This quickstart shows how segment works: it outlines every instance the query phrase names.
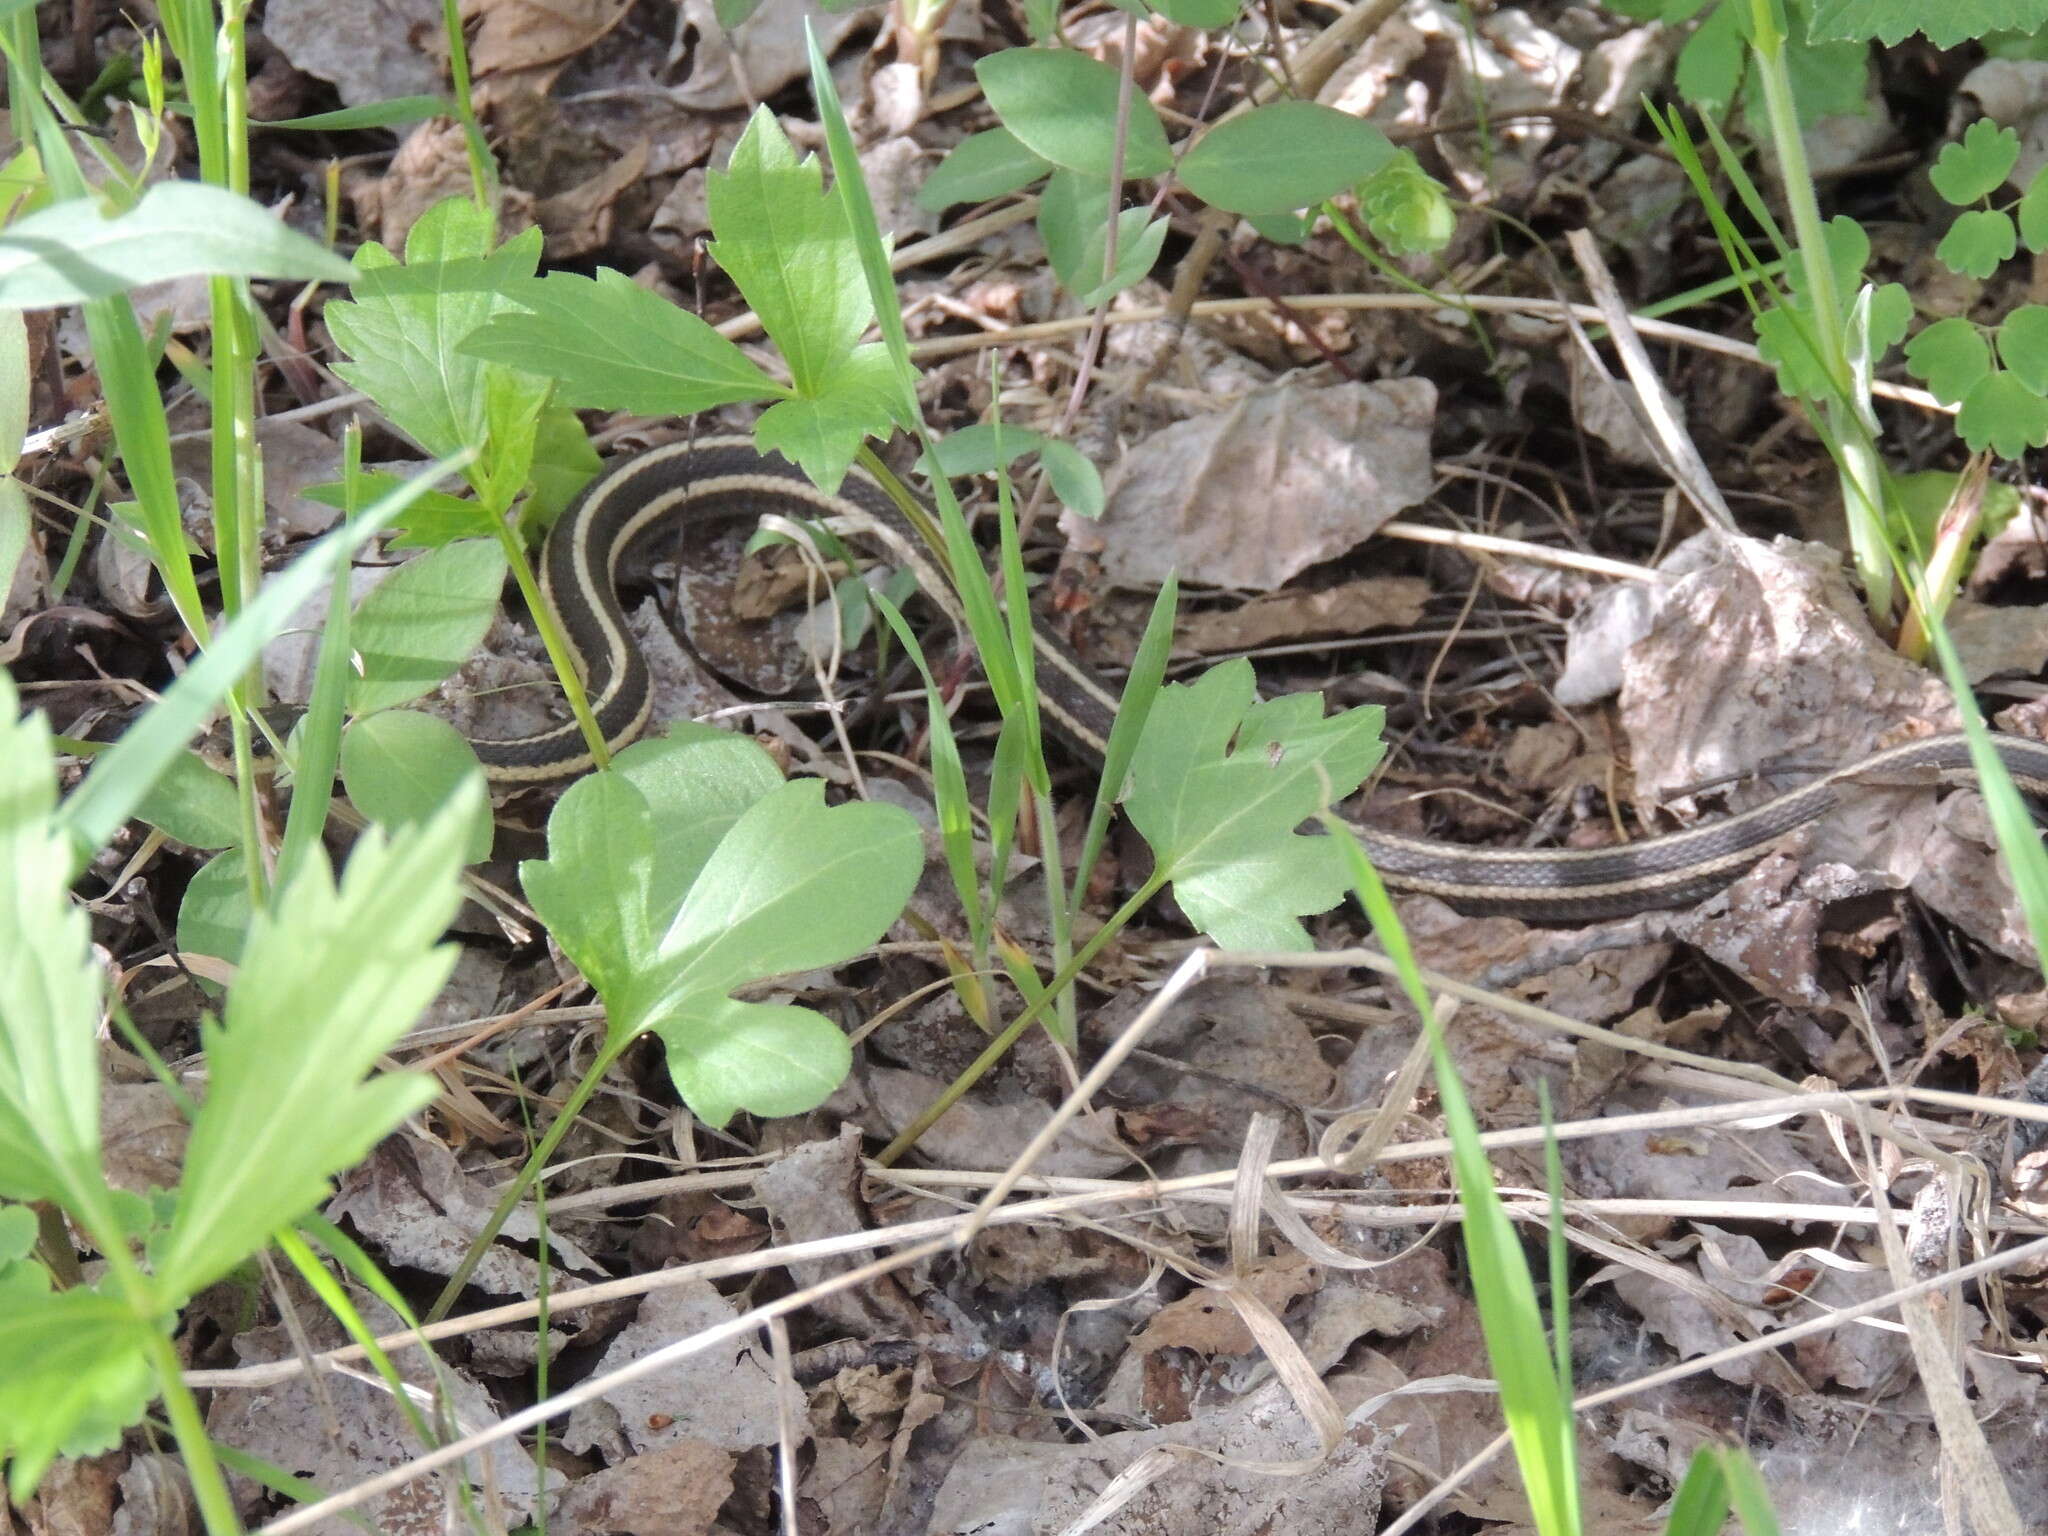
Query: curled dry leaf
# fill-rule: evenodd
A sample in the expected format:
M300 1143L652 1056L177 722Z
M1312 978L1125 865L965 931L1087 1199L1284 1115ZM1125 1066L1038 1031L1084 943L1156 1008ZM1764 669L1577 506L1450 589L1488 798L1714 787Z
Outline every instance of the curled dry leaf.
M298 70L334 84L344 105L356 106L409 96L436 94L444 91L442 30L443 14L440 0L271 0L264 12L263 33Z

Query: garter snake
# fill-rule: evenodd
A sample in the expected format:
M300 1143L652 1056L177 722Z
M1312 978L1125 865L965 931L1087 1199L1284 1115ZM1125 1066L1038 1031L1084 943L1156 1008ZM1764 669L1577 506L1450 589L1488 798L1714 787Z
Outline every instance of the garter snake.
M584 490L551 532L541 565L541 590L561 620L606 743L621 747L645 729L650 707L649 670L627 628L615 581L624 556L678 523L756 517L768 510L803 519L854 513L866 521L897 525L901 516L881 488L854 469L836 495L819 491L792 464L760 455L746 437L717 437L672 443L613 463ZM1691 904L1724 887L1760 860L1782 836L1825 815L1852 782L1909 776L1965 777L1971 769L1967 741L1959 732L1920 738L1889 747L1730 818L1624 845L1590 850L1481 849L1404 836L1360 825L1355 829L1390 888L1435 896L1470 915L1502 914L1549 922L1583 921ZM1042 713L1061 735L1099 759L1118 699L1072 651L1048 635L1035 636ZM594 765L578 728L573 721L531 736L474 743L492 781L509 786L550 784L578 776ZM2048 796L2048 743L2000 734L1996 748L2022 789Z

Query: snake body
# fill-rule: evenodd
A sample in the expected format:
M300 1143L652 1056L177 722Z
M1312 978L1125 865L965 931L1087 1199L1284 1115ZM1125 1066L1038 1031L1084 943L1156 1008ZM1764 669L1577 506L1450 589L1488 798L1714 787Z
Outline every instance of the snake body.
M760 455L746 437L714 437L669 444L613 463L588 485L551 531L541 566L541 591L560 619L607 746L621 748L645 730L651 705L648 667L628 629L617 589L617 571L634 550L689 523L758 517L768 511L803 519L855 513L868 522L899 525L902 517L882 489L856 469L834 494L819 491L793 464ZM1783 836L1826 815L1853 783L1967 777L1972 769L1969 743L1960 732L1916 738L1871 754L1733 817L1615 847L1586 850L1480 849L1355 826L1383 880L1394 890L1431 895L1470 915L1504 914L1542 922L1587 921L1691 904L1721 889L1758 862ZM1074 652L1049 635L1034 633L1042 714L1063 737L1100 759L1118 697ZM509 787L560 782L588 772L594 761L575 722L531 736L474 742L491 780ZM1997 734L1995 747L2021 789L2048 797L2048 743Z

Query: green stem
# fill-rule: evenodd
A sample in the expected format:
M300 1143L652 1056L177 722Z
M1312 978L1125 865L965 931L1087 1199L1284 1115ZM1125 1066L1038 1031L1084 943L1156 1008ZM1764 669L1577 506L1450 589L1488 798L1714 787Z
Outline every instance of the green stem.
M1815 346L1830 389L1824 407L1830 431L1839 445L1840 475L1853 555L1865 584L1867 608L1880 627L1889 626L1894 594L1892 554L1883 529L1882 463L1864 419L1845 345L1846 321L1826 239L1826 231L1805 152L1786 56L1786 36L1777 28L1772 0L1751 0L1756 67L1800 263L1801 287L1811 306Z
M557 615L541 592L530 562L509 521L500 517L497 523L498 537L515 580L537 628L562 689L598 769L608 768L611 752L590 704L587 692Z
M921 1136L991 1069L1062 992L1071 987L1096 954L1167 884L1168 876L1157 869L1144 885L1126 901L1059 971L1044 993L988 1044L982 1053L901 1133L874 1159L879 1166L891 1166L912 1148Z
M492 1213L424 1318L427 1325L440 1321L448 1314L488 1249L545 1166L608 1071L637 1036L632 1034L608 1039L595 1062L571 1092L543 1138L503 1194ZM550 1262L544 1244L540 1262L544 1265Z
M148 1349L160 1385L167 1414L183 1457L186 1472L210 1536L239 1536L241 1529L219 1462L215 1456L195 1399L182 1381L182 1365L168 1337L155 1328L148 1331Z

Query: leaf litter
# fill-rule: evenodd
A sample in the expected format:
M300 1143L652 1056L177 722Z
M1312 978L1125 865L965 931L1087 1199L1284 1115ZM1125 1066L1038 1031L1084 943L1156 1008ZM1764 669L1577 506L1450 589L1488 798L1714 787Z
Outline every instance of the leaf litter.
M1153 1451L1193 1446L1109 1517L1108 1529L1373 1529L1374 1511L1408 1507L1493 1432L1472 1311L1426 1246L1448 1179L1438 1156L1383 1162L1357 1188L1291 1172L1285 1186L1324 1239L1381 1266L1357 1276L1313 1264L1282 1234L1241 1279L1297 1345L1343 1415L1375 1402L1330 1447L1302 1414L1243 1315L1199 1276L1225 1241L1223 1210L1195 1189L1157 1196L1103 1182L1151 1175L1228 1178L1254 1114L1279 1114L1289 1156L1339 1109L1377 1101L1413 1036L1413 1023L1362 976L1208 987L1173 1009L1103 1099L1065 1131L1022 1188L1093 1201L863 1279L876 1232L894 1222L943 1221L1010 1166L1072 1080L1048 1047L970 1098L924 1144L953 1182L879 1176L858 1160L859 1134L894 1135L944 1081L882 1053L839 1096L775 1132L769 1167L712 1181L768 1247L683 1260L640 1300L578 1301L660 1209L652 1158L690 1175L704 1148L630 1057L620 1070L632 1106L584 1150L621 1164L601 1218L577 1223L548 1288L564 1312L538 1345L570 1373L606 1372L707 1327L732 1324L759 1298L731 1277L773 1275L772 1287L828 1289L808 1319L788 1376L758 1331L577 1410L559 1529L697 1531L771 1527L761 1485L792 1426L804 1447L798 1496L827 1530L1059 1530ZM1636 537L1626 547L1663 578L1627 588L1627 619L1595 631L1593 605L1546 607L1492 555L1422 553L1397 573L1377 527L1429 510L1532 544L1585 533L1562 449L1581 428L1601 443L1598 489L1637 529L1659 530L1625 399L1547 357L1533 325L1503 359L1523 374L1516 409L1550 426L1535 449L1493 405L1427 368L1445 333L1424 318L1326 319L1292 308L1184 336L1163 322L1112 327L1104 381L1072 436L1111 472L1112 509L1099 531L1068 517L1061 601L1114 637L1119 586L1185 579L1274 595L1235 611L1208 607L1185 625L1188 654L1305 643L1310 681L1388 702L1314 664L1375 622L1401 690L1442 711L1417 744L1420 766L1380 783L1395 816L1437 817L1454 836L1547 818L1568 840L1608 832L1597 798L1632 771L1646 825L1674 802L1739 809L1782 772L1854 758L1903 720L1948 721L1946 696L1883 649L1840 579L1838 554L1787 541L1702 540L1651 560ZM1719 903L1582 955L1572 939L1407 904L1426 963L1456 979L1542 968L1507 989L1607 1038L1573 1037L1523 1011L1468 1008L1452 1046L1492 1129L1535 1121L1534 1085L1571 1083L1573 1115L1653 1115L1761 1095L1724 1058L1792 1077L1875 1083L1940 1064L1942 1083L1998 1092L2012 1047L1938 1051L1914 993L1929 965L1884 894L1895 884L1973 945L1972 988L2021 1008L2039 986L1979 818L1955 802L1879 793ZM629 7L476 6L475 60L489 109L503 115L510 230L531 219L555 258L622 253L638 281L693 301L686 182L723 164L743 111L802 74L801 5L775 0L730 35L694 3L660 37ZM1722 1348L1890 1283L1868 1227L1822 1225L1815 1210L1870 1202L1869 1179L1818 1118L1593 1133L1567 1144L1573 1197L1612 1204L1587 1219L1578 1307L1589 1317L1588 1384ZM1762 1454L1790 1530L1821 1466L1878 1487L1888 1467L1933 1465L1924 1406L1902 1338L1853 1323L1588 1420L1590 1497L1604 1531L1644 1528L1686 1442L1777 1417ZM1634 100L1617 82L1661 65L1643 31L1582 44L1526 15L1491 14L1471 47L1448 6L1415 6L1323 92L1388 120L1414 103L1433 129L1457 123L1462 97L1416 65L1440 49L1452 69L1483 72L1491 111L1527 117L1483 159L1470 136L1438 134L1447 170L1477 193L1533 208L1570 205L1551 157L1575 156L1574 175L1651 199L1665 187L1652 158L1576 139L1551 113ZM415 1136L384 1142L327 1208L387 1264L443 1275L487 1211L504 1170ZM221 1382L211 1425L227 1441L339 1487L413 1453L386 1392L331 1375L279 1391ZM299 31L272 6L269 43L348 102L411 93L421 52L391 49L388 7ZM461 141L444 124L411 130L377 176L348 173L363 232L394 247L444 192L463 190ZM943 298L912 317L935 337L951 320L1002 327L1054 317L1029 243L992 235L988 271L936 279L922 271L905 292ZM843 87L892 135L869 147L884 185L985 123L841 51ZM2021 1473L2035 1377L2018 1365L2009 1322L1969 1307L1956 1321L2008 1473ZM1096 1049L1156 995L1181 929L1140 930L1107 959L1087 1049ZM107 1457L41 1495L49 1515L141 1508L151 1457ZM1978 675L2040 669L2037 615L1990 608L1958 617ZM1201 79L1201 35L1151 20L1139 31L1141 83L1156 100ZM541 1278L536 1217L522 1210L475 1279L481 1293L530 1302ZM1017 350L1002 398L1022 419L1051 427L1070 379L1056 353ZM168 1127L160 1095L125 1088L108 1124L147 1180ZM1447 494L1445 439L1486 442L1495 480L1525 473L1530 492ZM1247 253L1281 293L1337 290L1327 247ZM1497 1466L1452 1493L1450 1507L1496 1529L1526 1517ZM523 1517L536 1494L530 1461L494 1452L486 1491ZM1972 1152L1960 1123L1916 1112L1899 1141L1917 1154ZM446 1403L465 1429L516 1406L452 1369ZM439 1519L429 1483L367 1512L393 1530ZM241 1332L220 1369L291 1354L279 1328ZM1527 675L1598 674L1557 712ZM1434 1132L1426 1095L1395 1105L1401 1142ZM1314 340L1368 374L1426 370L1375 384L1327 368ZM1525 1148L1500 1155L1504 1179L1541 1185ZM874 1010L859 981L833 999L856 1021ZM859 1345L867 1363L806 1365L816 1351ZM949 388L987 390L972 368L935 373ZM1291 1479L1232 1464L1309 1460ZM829 17L831 47L874 23ZM2038 560L2038 536L2005 541L2014 561ZM1315 919L1316 937L1341 939L1343 919Z

